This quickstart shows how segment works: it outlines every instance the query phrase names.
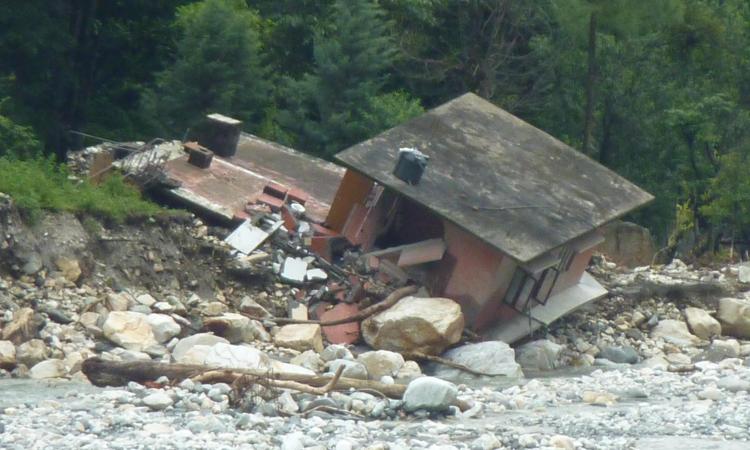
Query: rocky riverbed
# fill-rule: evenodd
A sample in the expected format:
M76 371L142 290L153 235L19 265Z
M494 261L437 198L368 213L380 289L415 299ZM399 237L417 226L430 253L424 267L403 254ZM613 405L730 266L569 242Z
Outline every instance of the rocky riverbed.
M381 407L385 412L383 418L334 415L321 411L303 412L312 400L302 395L293 401L299 409L297 413L280 417L269 407L268 414L244 412L228 406L228 386L187 383L166 389L151 389L134 383L126 388L97 389L71 381L35 381L7 380L0 382L2 413L0 417L0 443L4 449L225 449L236 448L259 449L496 449L502 448L655 449L745 449L750 441L750 369L739 359L725 359L721 363L699 362L694 373L680 374L652 368L626 368L595 371L587 375L496 382L488 379L483 387L474 389L459 385L459 396L476 404L463 414L454 408L446 414L399 416L400 402L361 393L334 394L329 401L341 408L352 402L362 402L362 412Z

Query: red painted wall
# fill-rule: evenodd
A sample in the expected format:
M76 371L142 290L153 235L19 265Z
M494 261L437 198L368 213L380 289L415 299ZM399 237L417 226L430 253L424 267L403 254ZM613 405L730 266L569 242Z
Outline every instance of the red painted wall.
M472 235L445 220L444 225L445 232L444 236L447 246L446 253L454 263L443 292L439 295L455 300L461 304L468 324L474 324L479 318L481 313L486 307L488 302L492 301L501 287L503 279L500 269L503 258L503 254Z

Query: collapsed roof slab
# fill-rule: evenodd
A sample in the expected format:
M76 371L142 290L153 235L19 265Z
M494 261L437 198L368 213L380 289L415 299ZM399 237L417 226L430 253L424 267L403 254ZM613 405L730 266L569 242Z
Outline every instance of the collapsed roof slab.
M307 193L308 197L305 204L306 214L312 220L322 222L326 217L337 188L343 176L344 169L331 163L301 153L292 149L270 142L244 132L239 141L237 153L232 157L215 156L209 168L199 168L188 163L187 155L168 161L165 165L167 175L180 183L181 187L168 191L169 196L201 210L207 209L215 215L224 219L247 218L246 205L257 201L268 184L276 184Z
M651 201L653 197L622 177L558 140L474 94L465 94L418 117L356 145L336 155L336 159L348 167L421 204L519 262L526 263ZM392 174L401 148L417 148L430 158L419 184L408 184Z

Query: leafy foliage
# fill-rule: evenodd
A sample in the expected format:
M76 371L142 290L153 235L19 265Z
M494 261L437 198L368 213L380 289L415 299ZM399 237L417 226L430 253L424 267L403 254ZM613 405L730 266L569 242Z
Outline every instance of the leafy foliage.
M394 61L396 49L389 35L389 22L385 19L383 11L372 0L336 0L332 7L330 26L320 30L315 34L312 71L303 75L300 79L287 78L283 96L286 106L279 114L280 124L295 136L293 143L304 149L327 157L361 140L371 136L402 119L422 111L417 101L402 93L393 93L380 97L383 88L387 80L387 71Z
M99 187L86 182L76 183L69 179L65 169L51 158L39 157L28 159L5 156L0 158L0 191L12 196L19 208L33 218L42 210L65 211L77 213L89 213L102 218L120 222L131 217L139 217L166 213L163 209L156 205L143 199L138 191L118 175L109 176Z
M121 140L178 137L206 112L220 112L243 120L247 130L327 158L340 150L467 91L473 91L588 154L656 195L656 202L629 217L651 228L662 240L685 228L720 238L750 238L750 216L744 195L748 177L743 173L750 133L750 6L746 0L370 0L116 0L101 2L88 0L0 2L0 98L7 98L0 111L0 135L6 151L35 153L41 147L62 157L67 149L82 145L67 133L71 128Z
M261 46L259 36L260 18L240 0L205 0L180 7L177 12L176 24L181 34L177 44L175 61L157 77L156 88L145 100L148 108L169 132L178 133L208 113L219 112L241 119L251 128L261 122L263 110L270 95L265 71L261 63Z

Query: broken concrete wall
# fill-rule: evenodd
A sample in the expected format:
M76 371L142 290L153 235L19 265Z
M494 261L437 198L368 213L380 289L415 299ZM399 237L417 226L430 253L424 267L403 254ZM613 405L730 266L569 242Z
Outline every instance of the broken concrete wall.
M442 292L436 292L432 294L453 299L462 305L467 323L476 326L490 318L483 318L480 313L486 310L489 303L500 301L502 297L497 294L504 293L512 276L514 267L502 263L504 258L503 254L467 232L446 221L444 225L445 233L444 238L447 245L446 255L441 263L442 267L437 270L447 275L446 283Z

